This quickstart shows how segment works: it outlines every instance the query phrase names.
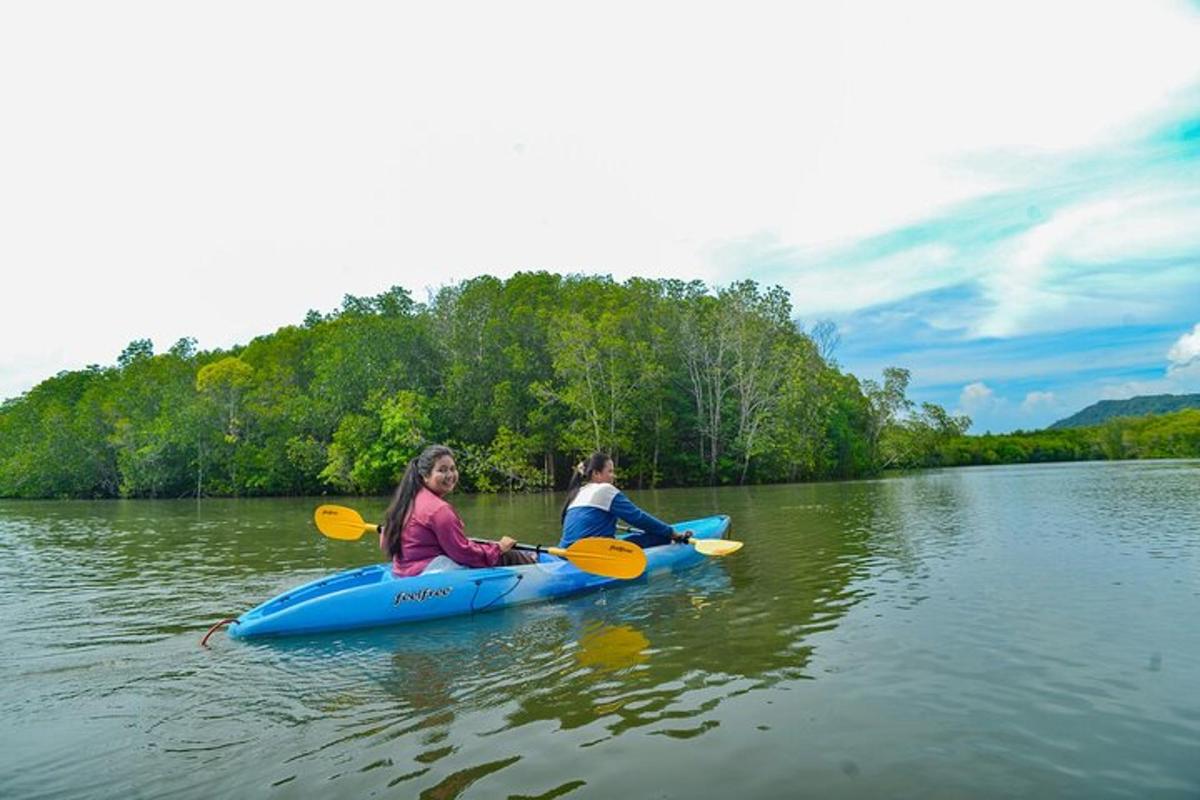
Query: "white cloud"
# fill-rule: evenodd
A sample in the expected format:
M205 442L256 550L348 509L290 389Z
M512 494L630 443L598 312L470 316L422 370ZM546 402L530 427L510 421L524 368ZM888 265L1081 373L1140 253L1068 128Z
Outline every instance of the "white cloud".
M1200 192L1170 187L1153 192L1142 187L1143 196L1105 196L1068 207L1009 242L1002 243L986 258L991 264L982 281L992 308L971 327L975 336L1000 337L1158 318L1160 310L1178 302L1178 293L1196 291L1196 266L1140 270L1136 278L1114 265L1133 264L1153 259L1194 259L1199 245L1195 231L1200 230ZM1139 189L1122 181L1106 189L1110 194L1122 194Z
M982 382L975 382L965 386L960 394L959 403L962 409L969 413L977 413L993 406L998 401L992 389Z
M1176 371L1188 366L1200 358L1200 323L1197 323L1191 332L1183 335L1172 345L1167 355L1169 361L1168 372Z
M1189 86L1200 67L1200 56L1193 43L1199 26L1195 17L1169 5L1148 7L1114 4L1017 2L984 7L945 0L919 3L860 3L845 5L838 75L844 93L823 124L836 126L837 144L823 149L820 160L801 176L805 185L828 191L797 191L796 218L782 229L784 240L809 244L848 238L918 218L914 215L1012 184L1010 178L973 173L951 166L960 155L1009 150L1027 154L1065 151L1102 142L1132 119L1164 109L1171 91ZM1162 36L1163 47L1147 46L1137 59L1112 59L1113 49L1127 50L1145 35ZM1087 19L1088 36L1077 35L1080 19Z
M1074 263L1106 264L1127 261L1195 256L1195 230L1200 227L1200 191L1187 180L1180 186L1145 186L1133 181L1123 187L1127 191L1138 191L1135 197L1107 198L1075 208L1053 223L1063 228L1056 248L1064 260Z
M983 7L944 0L738 7L620 3L582 20L564 4L361 4L343 15L271 2L198 14L181 5L142 6L117 0L102 5L0 4L0 76L7 124L0 126L0 258L11 303L0 319L0 399L25 390L35 375L112 361L130 339L150 336L160 349L189 334L207 348L234 344L337 304L344 293L373 294L395 284L421 290L478 274L538 268L723 281L754 276L753 263L718 264L713 255L725 243L768 233L785 247L815 250L932 217L940 209L1017 184L1012 175L971 170L965 160L980 153L1057 154L1111 143L1129 123L1160 113L1200 74L1200 18L1177 3L1012 2ZM881 302L947 284L954 268L981 271L990 265L939 244L919 247L858 270L828 269L781 283L796 290L797 308ZM1030 275L1006 287L1006 308L1059 309L1030 262ZM1147 210L1138 240L1196 227L1153 223ZM1018 323L996 318L992 331L1015 330Z
M1021 406L1022 411L1029 413L1035 413L1056 407L1059 403L1054 392L1033 391L1026 394Z
M1200 392L1200 323L1197 323L1190 332L1183 334L1172 344L1167 353L1168 364L1161 377L1156 379L1128 381L1104 384L1100 389L1101 399L1125 399L1136 396L1162 394L1187 394Z
M1098 389L1101 399L1126 399L1134 396L1164 394L1183 394L1200 393L1200 360L1195 360L1185 366L1170 369L1162 378L1149 380L1129 381L1104 384Z
M817 309L824 313L838 313L883 303L902 297L936 289L961 279L962 273L954 258L955 248L941 244L926 244L896 252L856 265L852 271L832 258L825 264L803 270L784 280L798 307Z

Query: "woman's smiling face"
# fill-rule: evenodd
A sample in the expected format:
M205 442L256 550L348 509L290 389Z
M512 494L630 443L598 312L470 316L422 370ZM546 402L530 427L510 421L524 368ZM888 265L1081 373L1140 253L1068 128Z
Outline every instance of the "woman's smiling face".
M423 476L424 483L427 488L439 496L443 496L454 490L458 480L458 472L453 456L443 455L436 460L428 475Z

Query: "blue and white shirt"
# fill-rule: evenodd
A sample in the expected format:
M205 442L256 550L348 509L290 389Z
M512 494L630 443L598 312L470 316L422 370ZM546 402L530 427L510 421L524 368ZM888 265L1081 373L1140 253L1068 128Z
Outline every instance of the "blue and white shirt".
M559 547L567 547L580 539L591 537L615 537L617 519L648 533L669 537L673 531L670 526L640 509L612 484L590 482L583 485L569 505L563 521L563 532Z

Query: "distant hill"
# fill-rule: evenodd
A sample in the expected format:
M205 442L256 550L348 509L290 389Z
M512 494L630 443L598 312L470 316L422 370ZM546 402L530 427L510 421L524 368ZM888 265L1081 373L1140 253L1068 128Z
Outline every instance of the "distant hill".
M1048 429L1076 428L1097 425L1115 417L1138 417L1153 414L1163 414L1190 408L1200 408L1200 394L1178 395L1163 394L1161 395L1139 396L1124 400L1104 400L1087 407L1073 415L1053 423Z

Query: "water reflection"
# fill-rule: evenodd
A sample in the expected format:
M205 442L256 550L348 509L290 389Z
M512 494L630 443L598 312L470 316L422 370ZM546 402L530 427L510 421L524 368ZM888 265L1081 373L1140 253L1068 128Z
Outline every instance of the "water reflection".
M252 746L261 727L291 726L320 730L282 759L272 782L290 782L310 764L351 762L357 775L382 776L388 786L426 782L428 796L455 797L489 774L518 766L520 755L478 758L468 728L489 719L474 735L498 742L549 723L558 731L577 732L576 747L591 748L638 730L670 739L698 738L720 728L724 702L808 675L812 634L830 630L859 598L851 586L866 560L871 503L839 503L839 526L829 526L823 503L804 503L797 516L781 515L764 498L740 491L725 496L738 523L734 536L753 542L734 557L709 560L691 570L555 603L400 628L230 645L259 700L219 716L225 728L205 733L173 726L169 710L155 716L153 735L178 754ZM160 638L174 636L310 577L373 559L374 549L324 541L307 529L308 501L286 501L279 506L222 500L215 503L86 504L60 523L52 519L37 546L43 558L57 559L76 547L90 554L88 574L116 630L151 632ZM148 621L143 613L147 596L172 609L176 619ZM581 777L568 776L552 790L569 792L584 785ZM225 665L217 665L207 682L220 685ZM123 681L117 691L136 694L137 686ZM753 546L774 537L783 547ZM659 509L667 517L687 514Z
M0 503L0 620L7 634L0 656L0 709L6 721L0 783L6 796L137 796L149 787L171 796L306 796L320 786L339 796L518 797L639 795L645 770L678 794L788 796L801 784L810 796L898 796L940 785L960 796L1009 796L1015 784L1031 795L1195 795L1194 745L1200 730L1194 678L1200 668L1200 640L1186 622L1199 614L1195 577L1200 551L1200 471L1194 463L961 470L858 483L642 493L636 500L654 514L676 520L718 511L732 515L743 551L687 571L567 600L400 628L263 642L197 641L211 623L305 580L379 559L372 542L331 543L310 527L312 500L65 503ZM557 504L552 498L462 498L468 528L528 531L529 541L553 539ZM369 519L387 502L354 500Z
M578 641L578 649L575 655L577 663L582 666L592 668L599 672L612 672L628 668L644 662L648 656L646 651L650 648L650 641L641 631L629 625L619 625L615 626L600 622L583 632Z

